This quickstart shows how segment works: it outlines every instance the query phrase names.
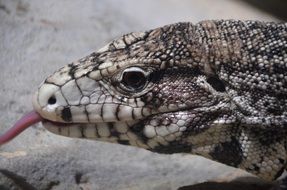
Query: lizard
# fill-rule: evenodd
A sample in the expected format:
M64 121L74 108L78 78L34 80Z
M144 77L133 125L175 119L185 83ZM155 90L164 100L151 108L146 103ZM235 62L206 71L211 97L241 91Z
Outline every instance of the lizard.
M168 25L143 32L132 32L112 41L102 48L79 60L66 65L45 79L38 89L33 99L34 110L31 114L32 119L25 126L41 121L46 129L57 134L70 137L90 139L140 147L154 152L167 154L178 153L187 153L200 155L224 164L245 170L265 180L270 181L277 179L286 168L287 156L286 148L287 112L286 98L287 92L287 23L279 23L256 21L222 20L208 20L193 24L187 21ZM6 140L10 140L26 122L21 121Z

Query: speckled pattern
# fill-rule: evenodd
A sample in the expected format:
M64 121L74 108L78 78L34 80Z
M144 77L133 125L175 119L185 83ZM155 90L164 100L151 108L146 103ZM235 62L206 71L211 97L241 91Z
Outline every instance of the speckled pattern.
M161 153L176 153L180 152L198 154L231 166L241 168L266 180L273 180L280 176L286 166L286 105L287 79L285 75L287 66L287 23L280 24L254 21L218 20L220 21L203 21L197 24L185 23L179 23L166 26L145 32L131 33L113 41L98 51L78 61L67 65L47 78L36 93L34 100L34 107L46 120L43 125L49 130L55 133L66 136L92 139L135 146Z

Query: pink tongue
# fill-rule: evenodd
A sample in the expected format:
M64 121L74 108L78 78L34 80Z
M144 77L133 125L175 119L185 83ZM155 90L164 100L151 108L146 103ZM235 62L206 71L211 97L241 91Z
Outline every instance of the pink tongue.
M19 134L30 126L39 122L43 120L43 119L37 112L33 111L31 111L31 112L25 115L15 123L16 124L5 133L2 135L0 135L0 145L6 143L11 140Z

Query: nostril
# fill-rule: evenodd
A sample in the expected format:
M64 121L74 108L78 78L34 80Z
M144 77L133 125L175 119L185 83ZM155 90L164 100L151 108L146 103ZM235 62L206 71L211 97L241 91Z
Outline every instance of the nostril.
M56 98L53 96L48 99L48 104L51 105L55 104L56 102Z

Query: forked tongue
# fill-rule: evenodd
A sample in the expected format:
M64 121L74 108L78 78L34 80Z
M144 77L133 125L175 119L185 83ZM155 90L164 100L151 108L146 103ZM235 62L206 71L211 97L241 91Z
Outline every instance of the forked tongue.
M25 115L14 124L14 126L4 133L5 134L0 135L0 145L1 145L6 143L14 138L23 131L34 124L35 124L43 120L43 119L37 112L33 111L31 111L31 112Z

